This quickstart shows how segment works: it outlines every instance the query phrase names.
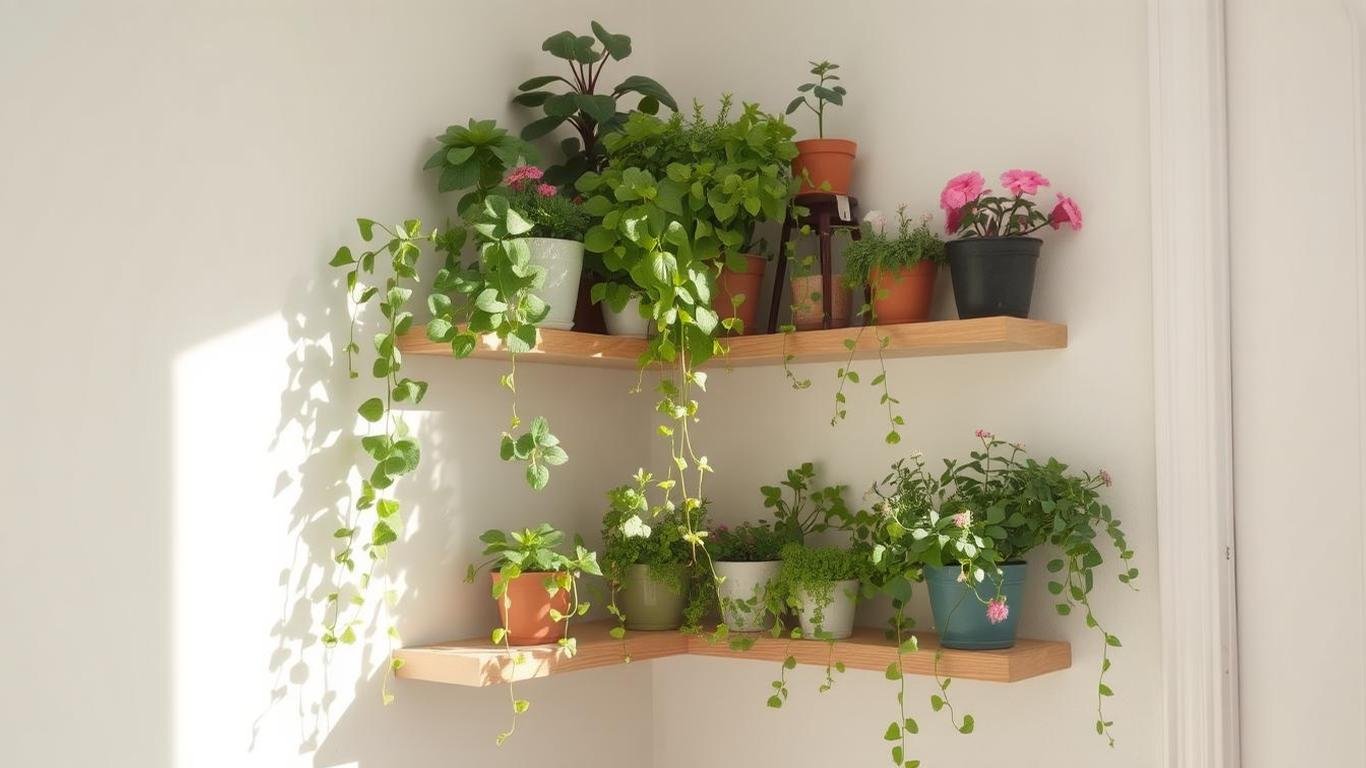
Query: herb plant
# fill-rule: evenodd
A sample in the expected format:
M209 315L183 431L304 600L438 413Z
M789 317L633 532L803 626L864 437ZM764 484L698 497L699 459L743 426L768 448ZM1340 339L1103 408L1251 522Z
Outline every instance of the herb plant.
M563 534L548 523L543 523L538 528L506 532L495 529L488 530L479 537L486 545L483 554L492 558L483 564L469 566L465 580L472 583L480 569L491 568L496 573L490 593L496 601L504 601L510 581L524 575L544 574L543 585L548 596L553 597L561 591L568 592L570 609L565 615L553 608L549 611L552 621L563 622L564 632L558 642L560 655L571 659L577 652L575 639L570 636L570 619L588 613L590 603L579 600L578 579L582 574L601 575L595 553L587 550L576 537L574 557L563 555L557 549L563 542ZM516 697L513 681L508 681L512 718L510 728L497 736L496 743L500 746L515 732L518 716L529 709L530 701ZM494 629L491 634L491 643L502 645L515 665L526 660L520 651L514 652L508 641L509 628L505 625Z
M716 562L766 562L779 560L783 547L794 540L787 534L763 523L745 522L734 527L720 526L712 529L708 538L708 549L712 560Z
M545 75L531 78L520 85L513 103L541 110L545 116L528 124L520 134L524 140L538 139L568 122L574 129L578 137L564 139L560 145L565 162L547 169L546 182L570 188L584 172L601 169L604 158L601 145L601 137L619 128L627 117L617 102L629 94L641 96L635 108L641 113L655 114L662 104L675 111L678 106L667 90L653 79L638 75L629 76L610 90L599 86L599 79L608 62L625 59L632 52L630 36L610 33L594 20L591 24L593 35L579 35L567 30L551 36L544 41L542 50L567 63L571 79L558 75ZM558 84L566 89L558 92L547 88Z
M790 102L786 109L786 114L792 114L804 106L817 116L818 138L824 138L824 112L827 104L843 106L843 97L848 93L842 85L829 85L840 81L839 76L832 73L840 66L829 61L811 62L812 68L809 73L816 77L816 81L803 84L798 87L799 95Z
M906 205L897 208L897 230L887 234L885 217L880 211L872 211L864 217L862 239L851 241L844 251L845 263L844 280L851 289L870 285L870 274L874 268L885 271L914 267L924 261L944 264L947 260L945 245L938 235L931 231L928 224L930 218L928 214L921 217L918 223L905 215Z

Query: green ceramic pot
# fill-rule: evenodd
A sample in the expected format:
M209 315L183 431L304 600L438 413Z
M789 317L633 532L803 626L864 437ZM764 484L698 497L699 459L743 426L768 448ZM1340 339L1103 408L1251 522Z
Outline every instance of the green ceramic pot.
M940 643L944 648L974 650L1002 649L1014 646L1019 616L1023 603L1024 585L1027 567L1024 563L1009 563L1001 566L1004 576L1003 592L1009 612L1005 620L995 624L990 622L982 602L994 598L998 588L989 575L986 582L977 585L977 598L972 595L972 587L958 581L961 570L958 566L926 567L925 573L936 629L940 636Z
M670 630L677 629L682 625L685 603L686 585L675 586L652 578L647 565L633 565L628 568L618 595L619 608L624 612L626 628L630 630Z

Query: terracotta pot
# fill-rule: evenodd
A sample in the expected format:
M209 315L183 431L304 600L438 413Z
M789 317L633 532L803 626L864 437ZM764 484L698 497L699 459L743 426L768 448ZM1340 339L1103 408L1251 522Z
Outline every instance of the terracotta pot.
M884 271L875 266L870 270L869 284L873 291L873 307L876 324L891 324L915 322L923 322L929 319L938 265L932 261L923 261L911 268L901 267Z
M564 615L570 611L570 596L568 590L560 589L553 597L545 590L545 581L553 574L538 572L527 572L511 580L503 597L498 601L500 618L507 633L507 640L510 645L533 645L553 643L563 636L563 620L554 622L549 615L552 608ZM495 581L501 577L498 571L490 574Z
M796 142L799 154L793 161L793 174L803 181L799 193L825 192L831 194L848 195L851 184L853 163L856 155L857 143L844 139L809 139ZM823 188L823 182L828 183L828 188ZM804 171L809 175L809 179L803 176Z
M744 255L745 264L741 271L734 271L724 266L717 280L716 290L713 296L713 308L722 320L736 316L743 322L743 333L752 334L758 331L757 319L762 282L767 262L762 256ZM736 296L743 296L743 301L736 310L731 299Z
M790 282L793 325L800 331L819 329L823 327L823 308L821 279L819 275L792 278ZM842 284L842 275L835 273L832 277L832 328L846 327L849 323L850 308L849 303L849 290Z

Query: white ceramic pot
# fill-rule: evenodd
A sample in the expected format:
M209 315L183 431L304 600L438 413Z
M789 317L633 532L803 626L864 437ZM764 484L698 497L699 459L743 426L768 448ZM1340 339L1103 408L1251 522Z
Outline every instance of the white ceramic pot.
M545 280L543 286L535 293L550 306L549 314L538 325L542 327L564 330L572 330L583 261L584 243L564 239L531 237L525 239L530 251L532 263L545 268Z
M852 633L856 599L859 588L859 581L854 579L837 582L831 585L828 595L812 595L803 590L796 596L800 606L797 610L798 618L804 637L811 639L840 639L849 637Z
M650 320L642 316L640 310L640 300L639 296L632 295L621 312L616 312L604 302L602 308L605 324L609 335L646 338L650 327Z
M767 588L770 582L779 572L781 561L748 562L718 562L713 563L716 574L725 578L717 587L724 622L732 631L749 632L766 628L765 599Z

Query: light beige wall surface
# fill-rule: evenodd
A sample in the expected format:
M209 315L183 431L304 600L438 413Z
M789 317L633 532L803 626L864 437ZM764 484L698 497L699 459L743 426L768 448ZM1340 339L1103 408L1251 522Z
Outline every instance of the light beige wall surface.
M1361 3L1318 0L1291 3L1236 0L1228 4L1230 180L1234 378L1235 487L1238 558L1238 602L1243 765L1252 768L1293 765L1366 765L1363 641L1366 630L1362 545L1366 487L1363 483L1363 400L1366 396L1366 298L1361 247L1366 201L1362 198L1363 50L1366 10Z
M512 86L552 64L538 49L543 36L594 17L641 38L632 71L650 72L644 16L635 4L603 2L514 4L455 2L9 2L0 2L0 216L5 230L3 314L9 342L3 369L4 590L0 590L0 764L11 766L425 766L526 764L555 749L561 764L638 767L650 752L650 672L644 665L539 683L523 692L534 702L515 739L498 752L492 738L506 724L507 690L400 684L396 705L381 708L378 673L385 661L383 623L367 625L374 645L341 651L325 666L317 634L347 456L332 446L352 429L365 384L349 385L336 354L345 340L344 301L326 260L341 242L355 242L353 218L445 217L454 201L435 196L435 178L418 171L445 125L474 115L510 120ZM526 367L521 373L523 408L547 414L564 443L582 451L554 477L553 494L533 495L495 452L507 405L494 364L413 361L413 370L432 381L431 398L413 418L427 450L422 470L401 488L410 516L404 543L393 548L398 624L408 642L428 642L486 632L496 618L485 587L459 583L482 530L547 520L596 538L602 492L643 447L604 438L601 419L632 425L643 410L619 396L633 381L626 373Z
M507 692L403 683L394 707L378 705L382 644L321 659L314 599L327 591L330 515L343 501L341 440L362 393L337 368L344 309L325 261L358 216L442 218L449 206L416 171L445 124L475 114L510 119L509 87L548 65L537 44L547 33L597 17L637 39L627 70L656 75L680 97L713 99L723 88L780 110L812 57L840 60L851 96L829 125L861 142L858 189L866 208L932 210L942 181L958 171L1037 167L1080 201L1088 217L1082 234L1049 236L1036 297L1036 316L1070 323L1071 348L1058 352L895 362L889 369L908 422L905 445L933 456L965 451L980 426L1118 478L1110 498L1150 579L1154 564L1145 9L1141 1L871 3L835 15L817 3L436 3L0 2L0 218L6 226L4 321L10 333L0 400L9 405L2 475L8 492L1 674L0 735L6 764L71 766L520 765L554 752L561 766L678 766L723 758L756 765L883 764L881 733L896 704L893 686L874 673L851 672L824 698L815 693L817 670L798 669L788 710L762 707L773 670L741 662L688 658L540 681L524 688L535 704L513 743L495 752ZM575 455L542 497L525 492L517 468L496 461L492 441L507 407L492 363L413 362L434 388L414 423L429 447L420 473L404 485L413 518L391 568L403 596L394 612L409 643L482 632L494 619L482 589L457 583L481 530L547 519L595 538L603 491L660 450L646 441L648 401L620 396L634 379L622 373L525 366L519 374L524 410L544 412ZM928 765L1153 766L1158 752L1158 616L1155 584L1130 594L1106 568L1097 595L1107 627L1125 640L1111 677L1118 749L1108 751L1090 728L1099 645L1078 621L1056 618L1040 587L1024 607L1023 633L1074 642L1074 670L1014 686L954 683L959 701L978 718L978 734L959 737L927 709L928 680L913 679L908 700L924 728L913 752ZM864 386L852 395L849 422L828 428L833 368L801 367L816 386L794 394L775 369L714 376L699 436L718 471L710 491L720 520L759 515L757 488L801 460L818 460L829 478L863 487L902 452L884 447L876 399ZM946 278L940 279L940 316L953 316Z

